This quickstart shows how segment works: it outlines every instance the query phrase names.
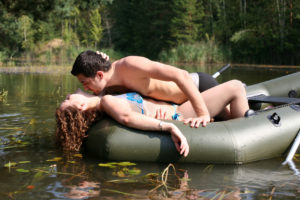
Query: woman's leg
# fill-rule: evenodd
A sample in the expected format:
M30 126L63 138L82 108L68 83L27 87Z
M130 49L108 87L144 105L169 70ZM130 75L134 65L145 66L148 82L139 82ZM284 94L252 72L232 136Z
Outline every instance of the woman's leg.
M246 97L246 91L243 85L240 81L236 80L231 80L207 90L201 93L203 98L205 102L211 117L214 117L222 113L224 118L224 109L228 104L230 107L230 113L225 113L225 119L235 118L244 116L244 114L249 108L248 101ZM181 105L179 109L185 111L186 112L191 111L192 107L189 101L188 101Z

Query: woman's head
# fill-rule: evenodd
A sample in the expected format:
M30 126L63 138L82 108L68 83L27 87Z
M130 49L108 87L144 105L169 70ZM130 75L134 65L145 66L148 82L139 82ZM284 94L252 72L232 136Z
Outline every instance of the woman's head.
M65 108L60 107L56 109L56 131L55 138L57 143L65 150L75 151L79 151L82 144L84 138L87 137L86 133L94 121L96 121L98 117L97 109L90 109L85 111L81 111L74 107L69 106Z
M91 103L91 98L89 97L93 96L93 95L86 93L79 89L73 94L71 94L67 95L65 100L61 103L60 108L64 109L70 107L77 108L75 109L81 110L83 111L88 109L89 107L90 101Z
M56 109L56 133L55 137L58 144L63 147L63 149L67 150L78 151L82 144L83 140L86 136L86 132L95 120L99 119L99 113L97 109L97 102L100 98L95 98L95 96L85 93L80 90L76 90L78 91L74 94L68 95L62 103L59 108Z

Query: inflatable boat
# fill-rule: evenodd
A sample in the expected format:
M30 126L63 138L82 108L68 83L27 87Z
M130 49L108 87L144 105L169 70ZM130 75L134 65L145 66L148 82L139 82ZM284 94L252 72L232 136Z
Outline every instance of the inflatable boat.
M88 136L85 142L85 148L88 153L94 155L103 160L116 161L155 162L209 163L240 164L281 156L288 151L299 131L300 127L300 72L288 75L246 87L249 104L256 111L249 116L226 121L214 122L209 124L205 127L195 128L191 128L182 124L183 122L173 121L181 130L185 135L190 146L190 154L186 157L181 156L176 150L169 133L165 132L143 131L126 127L109 118L100 121L94 124L88 132ZM272 104L272 108L266 109L262 109L265 104Z

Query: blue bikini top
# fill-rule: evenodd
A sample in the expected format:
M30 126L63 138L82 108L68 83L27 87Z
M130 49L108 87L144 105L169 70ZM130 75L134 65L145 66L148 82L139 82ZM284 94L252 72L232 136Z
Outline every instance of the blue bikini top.
M141 113L144 114L143 101L143 100L142 96L135 92L132 92L123 94L119 95L116 95L116 97L128 100L132 102L134 104L139 108L141 109Z
M131 93L120 94L122 95L118 95L114 96L116 97L128 100L135 105L140 109L142 114L144 114L143 102L143 97L139 94L135 92L129 92ZM175 120L179 120L179 118L180 114L178 113L177 112L177 105L175 104L173 104L174 110L174 114L172 115L172 119Z

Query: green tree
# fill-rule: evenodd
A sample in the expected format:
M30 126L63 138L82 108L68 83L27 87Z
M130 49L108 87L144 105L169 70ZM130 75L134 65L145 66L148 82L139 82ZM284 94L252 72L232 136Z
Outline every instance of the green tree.
M173 46L177 45L181 43L191 43L195 42L198 36L201 32L201 18L203 17L203 13L201 5L197 0L174 0L172 6L171 5L173 15L171 20L170 23L170 44Z
M51 13L59 2L63 0L1 0L0 3L1 5L1 9L5 9L7 12L12 14L18 18L19 17L23 15L31 15L34 19L35 20L44 20L48 18L49 13Z
M89 16L90 20L90 26L91 24L90 30L89 28L91 34L91 38L94 43L95 50L97 47L97 45L100 41L102 37L102 29L101 20L100 9L95 9L91 11Z
M214 48L220 50L225 46L232 62L238 62L276 64L300 64L300 15L300 1L292 0L262 0L258 1L240 0L150 0L91 0L87 1L69 0L0 0L0 46L1 59L18 57L28 53L32 55L43 55L49 41L62 41L63 47L52 52L50 57L55 59L68 57L72 58L83 48L97 47L101 42L101 47L108 46L127 54L141 55L156 59L158 54L163 51L167 52L178 47L190 48L193 44L207 53L207 37Z
M0 14L0 21L1 19L0 28L0 38L2 38L0 41L0 49L3 58L4 57L12 58L20 52L22 44L22 35L21 33L15 30L19 30L19 26L18 22L12 14L8 13L5 9L1 9Z
M24 15L19 18L19 31L22 36L22 48L27 51L33 50L34 44L34 32L35 34L33 27L32 29L33 20L29 17L25 15Z

